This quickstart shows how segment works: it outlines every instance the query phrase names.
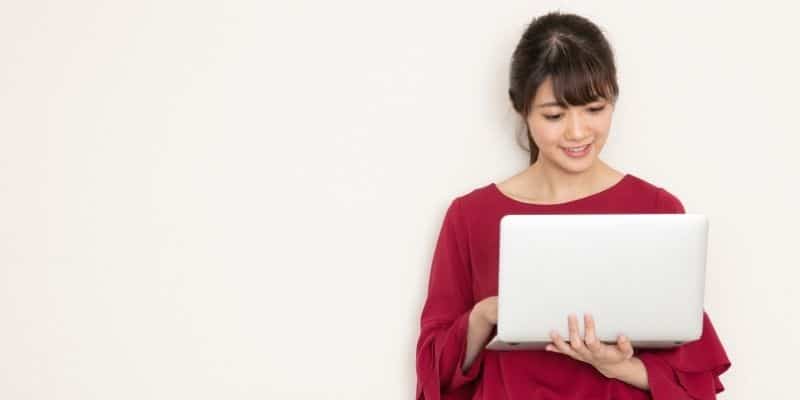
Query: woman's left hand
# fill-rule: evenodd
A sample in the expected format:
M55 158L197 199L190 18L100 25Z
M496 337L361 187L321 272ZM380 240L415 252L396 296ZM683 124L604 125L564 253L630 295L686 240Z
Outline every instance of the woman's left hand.
M579 336L577 317L572 313L568 318L568 324L570 339L570 344L566 343L556 331L551 331L550 336L554 343L547 345L546 350L567 355L574 359L590 364L605 376L610 378L614 377L614 371L628 362L634 354L634 350L629 340L623 335L619 336L616 344L605 344L599 341L595 334L595 322L590 314L584 314L585 334L585 340Z

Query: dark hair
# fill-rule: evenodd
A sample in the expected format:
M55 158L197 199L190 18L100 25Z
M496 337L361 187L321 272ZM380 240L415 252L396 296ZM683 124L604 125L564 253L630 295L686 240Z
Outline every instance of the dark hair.
M600 29L589 20L581 16L554 11L533 19L523 34L513 53L510 69L510 83L508 93L514 109L523 117L530 153L530 164L534 163L538 156L539 150L532 138L527 122L527 117L531 109L534 95L542 82L551 77L556 101L563 107L570 105L585 105L601 97L615 103L619 93L616 76L616 70L612 49Z

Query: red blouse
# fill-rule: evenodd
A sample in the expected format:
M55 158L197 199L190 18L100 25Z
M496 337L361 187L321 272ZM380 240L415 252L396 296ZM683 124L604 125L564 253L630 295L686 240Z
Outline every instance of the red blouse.
M455 198L446 211L433 256L427 295L421 314L420 332L416 347L417 399L500 399L546 400L653 399L658 400L713 399L724 389L719 376L732 366L706 312L703 316L703 331L700 339L671 349L635 349L635 356L641 359L646 368L650 391L643 390L619 380L606 378L590 365L561 354L538 350L516 351L497 351L482 349L466 372L461 369L465 356L469 313L476 302L498 294L498 257L499 223L502 216L510 214L651 213L685 213L682 204L672 193L628 173L617 184L600 192L568 202L555 204L532 204L515 200L505 195L492 183Z

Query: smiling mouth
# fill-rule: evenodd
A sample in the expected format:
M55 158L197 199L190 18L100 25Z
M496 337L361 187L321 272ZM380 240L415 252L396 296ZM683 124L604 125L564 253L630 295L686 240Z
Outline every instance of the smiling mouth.
M561 147L564 149L571 152L578 153L579 153L585 150L588 146L592 144L593 143L589 143L587 144L582 146L574 147Z

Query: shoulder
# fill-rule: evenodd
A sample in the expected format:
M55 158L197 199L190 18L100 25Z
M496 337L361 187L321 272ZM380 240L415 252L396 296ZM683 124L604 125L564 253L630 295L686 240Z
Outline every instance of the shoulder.
M488 211L496 209L497 198L491 191L493 188L490 183L482 186L469 189L463 189L452 194L447 202L446 210L444 214L444 223L452 229L456 231L464 232L469 231L471 226L475 225L476 221L485 219Z
M451 200L450 207L455 209L457 213L465 218L486 212L489 209L493 209L497 207L498 197L494 191L496 190L493 183L487 183L487 184L462 191L456 194Z
M684 207L682 203L678 198L678 197L663 188L659 188L655 203L656 210L666 213L685 213Z
M631 184L638 195L650 202L655 212L666 213L685 213L684 206L678 197L665 188L655 184L637 176L630 175Z
M466 214L468 214L473 207L473 205L481 195L483 188L476 188L467 191L455 192L450 198L446 211L446 219L453 220L463 220Z

